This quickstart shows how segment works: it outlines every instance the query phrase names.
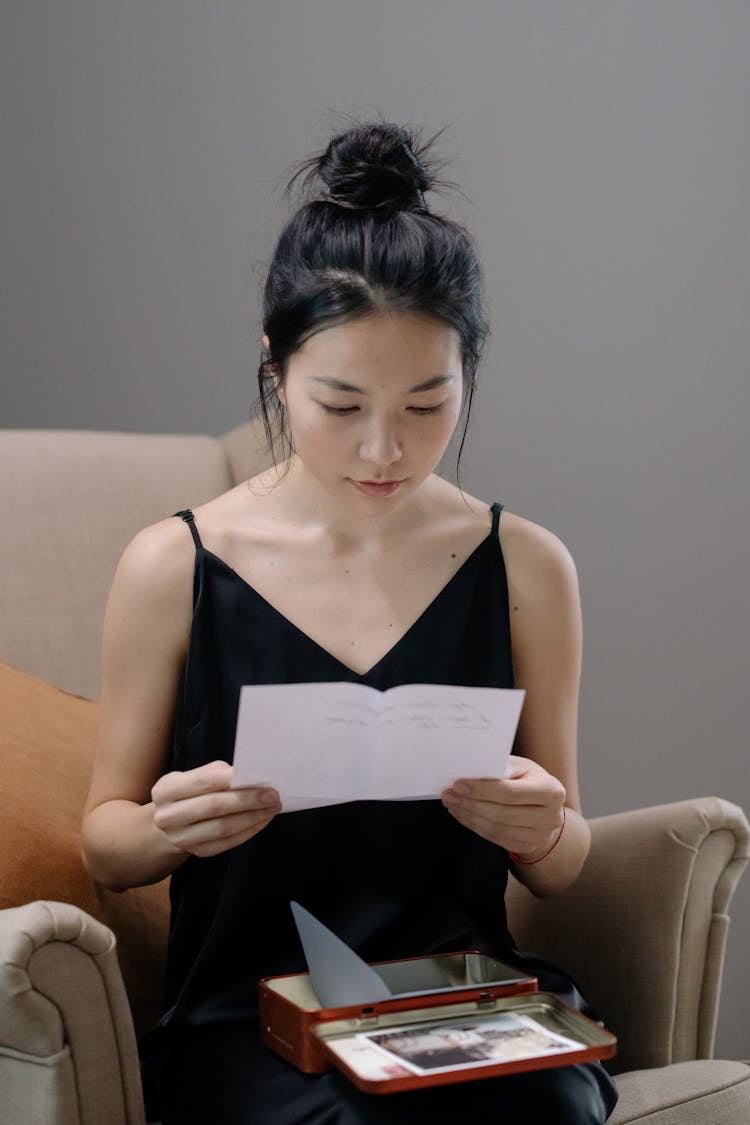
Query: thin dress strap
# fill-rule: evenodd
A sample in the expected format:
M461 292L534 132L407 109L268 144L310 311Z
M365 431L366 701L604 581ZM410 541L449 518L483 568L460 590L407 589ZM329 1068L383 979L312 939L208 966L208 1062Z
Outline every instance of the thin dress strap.
M492 518L491 535L495 538L497 538L499 531L499 526L500 514L503 508L503 504L496 502L491 505Z
M194 515L191 509L187 509L174 513L174 516L179 516L188 526L191 533L197 550L201 550L203 546L196 527Z

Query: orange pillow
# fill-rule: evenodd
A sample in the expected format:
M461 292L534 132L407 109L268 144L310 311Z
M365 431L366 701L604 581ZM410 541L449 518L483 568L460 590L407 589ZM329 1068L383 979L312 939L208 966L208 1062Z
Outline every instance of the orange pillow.
M116 894L95 886L82 865L79 848L79 829L89 784L98 731L99 704L62 691L0 661L0 897L0 909L44 898L75 904L113 929L118 938L118 954L138 1033L144 1031L158 1017L168 914L168 882Z

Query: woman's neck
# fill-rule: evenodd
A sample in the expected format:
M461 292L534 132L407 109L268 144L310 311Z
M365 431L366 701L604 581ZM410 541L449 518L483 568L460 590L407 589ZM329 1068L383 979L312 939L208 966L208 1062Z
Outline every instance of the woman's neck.
M307 530L316 530L328 539L336 551L381 552L388 549L389 544L420 527L434 517L434 506L439 496L452 486L432 474L401 501L391 499L368 511L353 489L351 504L329 492L307 469L299 458L294 455L288 461L266 471L253 480L253 491L272 498L274 517Z

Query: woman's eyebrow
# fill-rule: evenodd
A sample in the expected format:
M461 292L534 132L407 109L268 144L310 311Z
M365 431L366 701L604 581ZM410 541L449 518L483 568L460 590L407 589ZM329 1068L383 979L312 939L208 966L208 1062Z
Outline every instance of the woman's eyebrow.
M430 390L443 385L454 380L454 376L446 374L432 377L426 381L412 387L405 393L408 394Z
M333 377L325 376L313 376L313 381L322 383L335 390L344 392L368 395L368 392L359 387ZM411 394L431 390L453 380L454 376L445 374L433 377L408 389L404 394Z
M313 381L325 384L333 389L345 392L360 393L367 393L358 387L333 377L325 376L312 376Z

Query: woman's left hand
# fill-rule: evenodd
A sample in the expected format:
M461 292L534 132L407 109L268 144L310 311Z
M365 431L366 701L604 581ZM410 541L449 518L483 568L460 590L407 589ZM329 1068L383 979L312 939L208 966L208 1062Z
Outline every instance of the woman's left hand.
M509 775L501 779L459 779L442 794L442 801L447 810L463 825L491 842L517 854L525 863L540 857L554 844L564 822L565 788L557 778L531 759L512 755L509 764Z

